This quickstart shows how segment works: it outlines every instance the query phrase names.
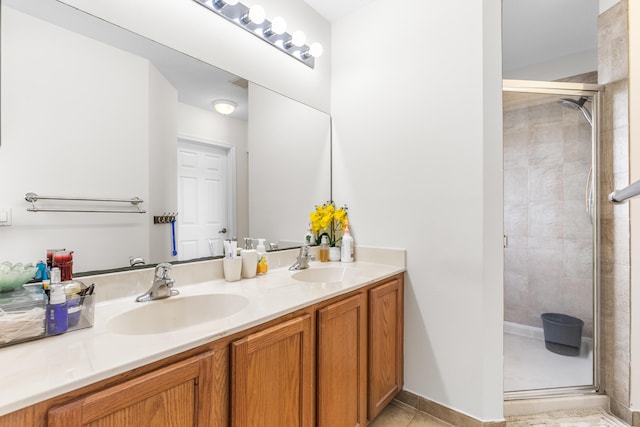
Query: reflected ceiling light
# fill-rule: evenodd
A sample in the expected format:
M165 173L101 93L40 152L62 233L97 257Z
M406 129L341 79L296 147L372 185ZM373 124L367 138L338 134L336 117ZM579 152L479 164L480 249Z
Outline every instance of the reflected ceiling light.
M275 17L272 22L266 19L266 13L263 7L256 5L249 7L236 0L193 0L204 7L247 31L285 53L312 68L315 68L315 59L321 55L323 50L319 43L314 43L310 46L306 46L306 37L303 31L296 31L292 34L286 33L287 23L283 17Z
M212 103L214 108L219 114L226 115L233 113L237 106L237 103L229 100L222 99L216 100Z
M253 24L260 25L265 21L266 17L266 13L263 7L259 5L254 5L249 8L247 13L241 18L244 24L255 23Z
M281 35L285 33L287 27L286 20L281 17L277 17L272 20L271 26L264 30L264 34L267 38L273 35Z

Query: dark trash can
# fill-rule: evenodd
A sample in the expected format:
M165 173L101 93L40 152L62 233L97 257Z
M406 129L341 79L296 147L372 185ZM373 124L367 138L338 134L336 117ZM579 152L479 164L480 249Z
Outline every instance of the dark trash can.
M541 315L543 326L545 341L545 347L549 350L555 353L568 356L576 356L580 353L582 330L584 323L581 319L558 313L545 313Z

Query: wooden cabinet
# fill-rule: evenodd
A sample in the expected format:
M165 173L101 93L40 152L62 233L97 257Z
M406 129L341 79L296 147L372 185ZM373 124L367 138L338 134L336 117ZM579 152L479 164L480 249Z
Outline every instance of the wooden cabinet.
M402 388L403 384L403 319L404 315L403 292L403 281L400 275L395 277L369 291L369 327L368 388L369 400L368 405L369 417L370 421L385 407Z
M64 405L50 409L47 418L49 427L72 427L89 425L93 427L108 426L193 426L198 425L207 426L214 425L212 406L199 404L199 400L212 395L213 380L212 352L206 353L171 365L153 372L92 394Z
M266 323L170 357L109 378L0 417L0 427L21 425L59 427L90 426L211 426L215 427L288 426L348 427L365 426L393 399L403 386L403 274L399 274L388 279L302 309Z
M318 310L317 345L317 426L322 427L344 427L367 426L366 398L367 388L366 389L367 373L366 368L367 354L366 293L359 293L346 299L336 302Z
M273 326L233 342L231 346L231 419L233 427L268 426L312 426L314 418L314 375L312 317L307 314Z

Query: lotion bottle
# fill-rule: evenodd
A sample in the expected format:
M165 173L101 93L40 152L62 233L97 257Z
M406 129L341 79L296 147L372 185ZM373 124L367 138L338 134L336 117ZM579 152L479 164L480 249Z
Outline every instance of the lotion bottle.
M353 256L354 241L352 236L350 234L349 225L345 223L345 228L342 239L341 252L341 262L347 262L345 263L353 262L354 259Z
M327 236L322 236L321 241L321 243L319 249L319 258L320 262L328 262L329 260L329 251L328 240Z
M265 243L265 239L258 239L258 244L256 248L257 252L257 263L256 274L266 274L268 271L268 264L266 251L264 243Z
M60 282L60 268L51 268L51 280L49 300L46 311L47 329L47 335L54 335L66 332L68 328L68 318L66 298L64 287Z
M254 278L256 275L258 257L256 249L252 249L252 238L245 238L245 248L241 251L242 265L242 278Z

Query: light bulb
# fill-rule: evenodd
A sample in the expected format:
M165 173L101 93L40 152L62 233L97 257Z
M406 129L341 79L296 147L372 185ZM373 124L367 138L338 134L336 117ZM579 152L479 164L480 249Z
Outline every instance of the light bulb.
M289 49L293 46L300 47L304 45L306 40L306 36L305 36L304 32L298 30L294 32L289 40L284 43L284 48Z
M286 32L287 25L285 19L279 16L274 18L272 23L271 26L271 32L275 34L280 35Z
M310 45L310 47L308 51L309 55L314 57L315 58L319 57L322 55L323 51L323 47L320 43L316 42L315 42Z
M266 17L266 13L263 7L259 5L252 5L249 9L246 15L241 19L246 23L252 22L257 25L261 24L265 21Z

